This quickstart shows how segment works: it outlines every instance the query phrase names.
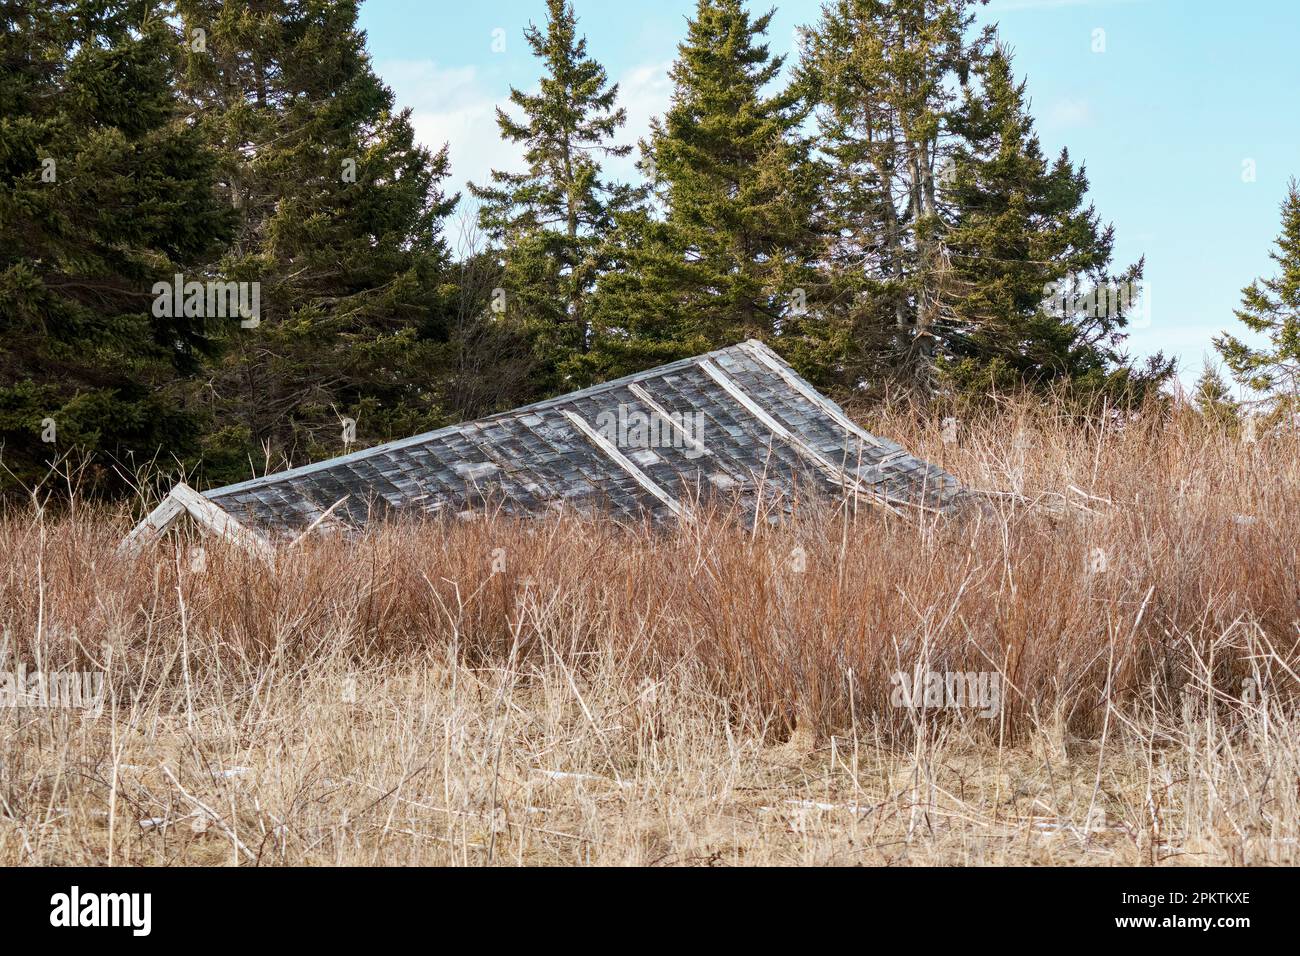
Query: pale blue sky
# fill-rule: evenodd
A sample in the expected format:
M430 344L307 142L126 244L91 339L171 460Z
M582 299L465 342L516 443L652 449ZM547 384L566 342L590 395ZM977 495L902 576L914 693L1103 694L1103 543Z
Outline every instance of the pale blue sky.
M1242 286L1272 267L1267 255L1278 232L1278 210L1289 176L1300 176L1300 1L1286 0L993 0L981 14L1014 50L1016 71L1026 79L1041 139L1051 152L1067 146L1076 160L1086 163L1097 210L1116 227L1118 264L1147 257L1150 325L1133 331L1129 347L1138 355L1161 349L1180 357L1183 382L1191 383L1211 349L1210 335L1237 323L1232 314ZM394 90L400 105L412 107L418 135L432 147L450 141L454 183L482 180L491 166L514 168L518 152L498 141L492 107L505 101L510 86L531 87L539 71L521 35L526 24L544 18L543 0L478 0L474 2L367 0L360 15L377 71ZM619 83L630 118L625 140L633 143L667 104L670 88L666 75L695 0L574 0L590 51ZM772 0L751 4L752 10L778 9L768 37L775 53L793 50L795 26L815 22L817 0ZM1104 52L1094 52L1099 30L1104 31Z

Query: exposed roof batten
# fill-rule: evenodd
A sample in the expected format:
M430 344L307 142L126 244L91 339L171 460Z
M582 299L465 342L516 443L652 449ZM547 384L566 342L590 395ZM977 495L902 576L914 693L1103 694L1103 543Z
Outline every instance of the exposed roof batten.
M752 340L506 412L212 490L200 496L186 488L142 523L132 541L153 539L184 513L196 514L207 529L256 544L292 541L317 527L354 532L376 521L402 516L468 515L487 508L513 515L539 516L566 509L672 523L692 516L685 502L722 494L739 497L744 513L774 515L791 508L796 487L818 489L830 495L856 494L897 514L910 507L940 511L953 507L966 495L955 478L891 441L866 433L765 345Z

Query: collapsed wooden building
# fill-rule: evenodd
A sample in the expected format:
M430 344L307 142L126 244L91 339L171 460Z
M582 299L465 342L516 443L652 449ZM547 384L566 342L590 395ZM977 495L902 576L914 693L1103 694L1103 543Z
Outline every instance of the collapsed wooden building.
M890 440L867 433L764 344L752 340L523 407L205 492L179 484L122 544L127 551L138 549L187 513L208 530L263 552L320 528L354 533L375 522L403 517L474 516L487 509L510 515L539 517L567 509L656 524L686 519L721 496L751 517L758 508L779 515L805 489L865 502L896 514L953 511L967 496L957 479Z

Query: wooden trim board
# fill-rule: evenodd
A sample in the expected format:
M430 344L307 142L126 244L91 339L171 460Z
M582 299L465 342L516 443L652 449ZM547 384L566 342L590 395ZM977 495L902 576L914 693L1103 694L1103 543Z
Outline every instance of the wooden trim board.
M693 520L689 510L655 482L594 428L579 415L563 408L560 413L568 420L590 441L601 451L632 477L647 491L664 504L680 519L688 521Z
M263 560L272 561L276 550L265 538L243 525L228 513L181 481L174 487L168 495L119 545L117 553L128 556L138 555L144 547L158 539L181 515L187 513L206 530L233 543Z

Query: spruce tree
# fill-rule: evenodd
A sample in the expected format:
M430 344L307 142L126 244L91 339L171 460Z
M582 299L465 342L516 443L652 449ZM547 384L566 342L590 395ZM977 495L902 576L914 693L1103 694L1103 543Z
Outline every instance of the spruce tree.
M446 421L440 372L446 361L449 315L447 258L442 222L457 202L440 188L449 171L446 147L435 154L416 144L408 110L395 111L393 94L372 72L354 0L177 0L187 39L182 87L200 132L219 154L221 190L240 219L231 251L213 267L232 279L261 282L262 316L254 329L228 324L223 357L203 394L215 423L208 449L209 480L229 480L260 470L339 453L350 446L408 434Z
M1257 345L1226 332L1215 337L1214 342L1236 381L1259 395L1256 401L1266 416L1275 419L1300 413L1300 185L1293 178L1281 207L1282 231L1270 256L1279 269L1273 278L1257 279L1243 290L1241 307L1235 311L1236 318L1254 335Z
M1235 425L1239 420L1240 404L1233 399L1227 385L1218 370L1207 361L1197 382L1193 399L1195 406L1207 423L1220 427Z
M820 164L825 180L817 210L823 276L803 343L824 384L881 391L897 387L923 399L942 391L978 392L990 388L1046 387L1065 378L1088 393L1104 388L1133 397L1167 378L1173 364L1158 355L1136 370L1121 350L1130 298L1141 276L1141 262L1114 276L1109 270L1113 237L1086 202L1087 178L1064 153L1053 163L1044 158L1006 52L996 46L992 29L974 29L975 0L834 0L807 37L798 80L816 104ZM1071 308L1051 311L1042 304L1054 288Z
M179 41L159 4L145 1L108 3L67 0L4 0L0 8L0 261L0 488L10 491L39 484L52 462L77 448L93 454L88 474L94 487L107 491L124 488L133 469L151 460L187 459L196 449L200 422L185 405L181 385L207 349L210 326L202 316L155 316L153 286L204 261L230 233L229 216L213 190L213 161L193 129L180 122L172 82Z
M1109 389L1112 398L1136 401L1171 374L1173 364L1158 354L1142 369L1131 369L1122 348L1129 316L1141 296L1142 261L1112 274L1113 227L1101 225L1094 207L1086 202L1088 183L1084 169L1074 167L1066 150L1050 163L1043 153L1025 102L1025 83L1015 81L1008 53L998 47L976 67L977 81L966 88L963 102L948 123L957 140L940 190L941 238L948 269L941 295L942 319L938 324L936 357L946 384L966 393L1027 388L1047 388L1068 380L1075 392L1090 395Z
M594 285L605 268L605 240L616 214L634 206L642 194L637 189L602 179L602 158L626 156L631 147L613 142L627 112L617 105L618 86L609 82L604 68L587 53L586 38L579 36L573 6L565 0L548 0L545 29L530 24L525 33L527 43L544 68L538 94L511 89L510 102L523 113L518 119L498 107L497 120L503 140L524 146L525 173L492 170L489 185L470 185L471 192L480 202L480 224L500 249L504 265L505 320L523 329L532 342L537 361L535 384L540 394L564 388L576 361L590 346L588 303Z
M816 212L823 280L813 305L817 324L806 324L805 345L824 369L824 384L881 391L895 386L923 396L934 389L937 345L943 330L943 302L951 266L943 250L939 179L954 145L948 122L959 101L958 91L990 41L989 31L971 33L975 0L836 0L823 6L820 22L806 31L797 82L816 106L820 168L824 177Z
M805 145L797 131L806 112L794 90L765 92L781 71L784 58L772 55L763 39L773 14L751 17L740 0L700 0L670 74L674 84L671 106L662 120L656 120L643 150L643 167L650 176L661 217L646 208L623 216L611 241L615 263L599 288L593 377L618 374L755 336L775 344L800 319L811 279L808 269L810 184Z

